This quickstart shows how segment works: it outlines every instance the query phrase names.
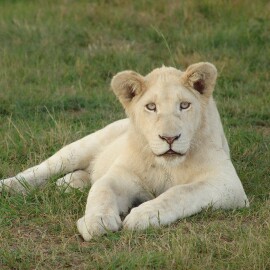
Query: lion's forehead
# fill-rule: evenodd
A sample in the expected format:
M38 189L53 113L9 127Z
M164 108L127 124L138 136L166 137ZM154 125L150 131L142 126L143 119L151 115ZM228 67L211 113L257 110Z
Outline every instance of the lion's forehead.
M175 81L171 80L169 81L157 81L150 86L147 90L143 98L144 102L153 102L157 103L162 104L172 105L181 101L187 101L191 102L195 100L196 100L196 98L192 92L188 89L183 86L179 81Z
M171 103L174 101L185 99L194 98L194 94L182 84L181 78L183 74L183 72L172 67L164 67L155 69L145 77L147 89L146 93L145 98L148 99L162 100L162 103L167 102Z

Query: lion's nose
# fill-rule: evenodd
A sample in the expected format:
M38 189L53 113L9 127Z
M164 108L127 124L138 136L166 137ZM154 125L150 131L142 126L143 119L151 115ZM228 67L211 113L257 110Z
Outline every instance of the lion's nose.
M165 136L160 136L159 134L159 137L163 140L164 140L170 145L176 140L179 138L180 138L181 134L179 134L179 135L171 137Z

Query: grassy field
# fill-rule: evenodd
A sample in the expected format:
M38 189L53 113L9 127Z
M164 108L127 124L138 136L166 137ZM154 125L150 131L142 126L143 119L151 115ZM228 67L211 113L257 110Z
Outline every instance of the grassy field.
M0 178L11 176L45 159L61 147L117 119L124 117L122 108L112 93L108 91L111 77L118 71L132 69L144 74L163 64L185 69L189 64L201 61L210 61L218 67L219 75L215 95L231 149L232 158L251 203L250 209L231 211L206 211L165 228L134 233L123 231L95 239L87 243L82 241L76 232L75 221L83 215L87 192L72 191L69 195L55 189L53 178L43 190L33 190L27 196L17 195L11 196L4 194L0 195L0 269L201 269L270 269L270 203L269 194L270 172L270 86L270 5L269 1L214 1L183 1L147 0L127 1L121 0L71 1L67 0L51 1L0 1Z

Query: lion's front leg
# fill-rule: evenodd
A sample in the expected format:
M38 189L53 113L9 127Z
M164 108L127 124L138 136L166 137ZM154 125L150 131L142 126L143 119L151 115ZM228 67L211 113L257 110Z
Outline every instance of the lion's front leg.
M97 187L95 183L93 187L90 191L87 202L87 208L84 216L77 221L77 227L79 232L85 241L90 241L92 237L106 233L106 231L118 231L122 224L120 216L120 210L118 205L117 198L115 193L110 186Z
M89 241L93 236L105 234L108 231L117 231L121 228L122 224L120 216L121 213L127 213L133 202L137 199L143 197L140 188L136 183L137 182L136 177L127 172L120 171L114 174L110 173L106 175L102 178L95 182L90 191L88 196L86 208L84 216L78 220L77 225L78 230L85 241Z
M179 219L187 217L199 212L203 209L211 206L215 209L221 208L226 209L238 208L248 206L248 200L239 179L235 179L234 183L229 183L223 179L218 180L216 179L208 179L210 180L190 184L174 186L156 198L146 202L137 207L132 209L129 215L125 219L123 223L125 228L132 229L144 229L151 225L154 226L167 225Z

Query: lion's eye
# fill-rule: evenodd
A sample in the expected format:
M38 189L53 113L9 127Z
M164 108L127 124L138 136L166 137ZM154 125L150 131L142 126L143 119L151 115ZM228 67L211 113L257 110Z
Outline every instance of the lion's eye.
M183 110L188 109L190 107L191 103L187 102L181 102L180 105L180 109Z
M156 107L155 103L150 103L145 106L147 110L152 111L156 111Z

